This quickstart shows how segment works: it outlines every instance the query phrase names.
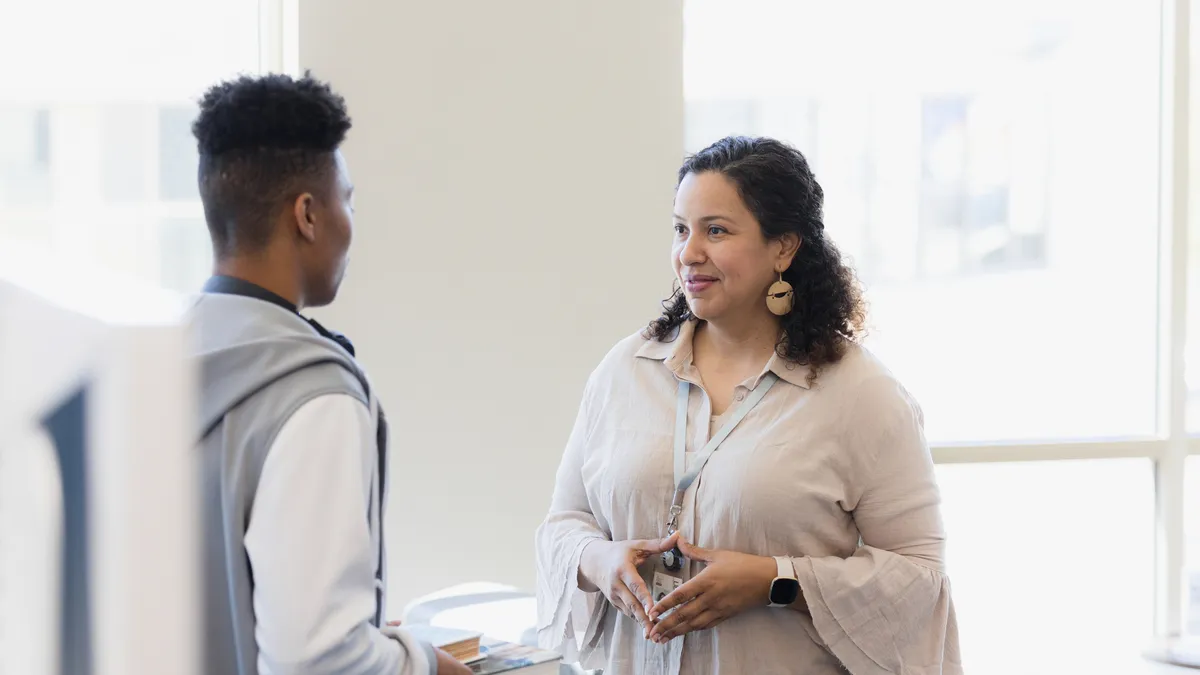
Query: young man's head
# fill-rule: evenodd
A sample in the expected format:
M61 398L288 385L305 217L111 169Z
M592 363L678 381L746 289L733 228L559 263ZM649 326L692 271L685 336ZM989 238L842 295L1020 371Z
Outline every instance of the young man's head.
M344 100L326 85L307 76L297 80L280 74L254 78L244 77L214 86L201 98L199 115L192 126L200 156L198 178L200 192L218 269L252 269L287 282L300 306L320 306L332 302L345 272L353 226L352 190L346 165L339 147L351 125Z

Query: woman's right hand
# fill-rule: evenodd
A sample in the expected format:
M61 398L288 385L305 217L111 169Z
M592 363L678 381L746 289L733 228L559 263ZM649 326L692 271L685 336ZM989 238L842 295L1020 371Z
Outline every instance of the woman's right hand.
M624 614L638 621L648 633L650 627L647 612L655 604L637 568L652 556L661 554L675 547L678 534L659 540L631 540L615 542L600 540L593 541L585 547L580 561L581 585L585 590L600 590L611 604Z

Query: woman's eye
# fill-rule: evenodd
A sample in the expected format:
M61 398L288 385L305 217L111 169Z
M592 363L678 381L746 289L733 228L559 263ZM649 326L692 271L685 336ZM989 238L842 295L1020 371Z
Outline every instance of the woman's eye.
M674 231L678 234L684 234L686 231L686 226L677 222L674 226Z
M709 235L715 236L726 233L726 231L723 227L717 226L711 226L709 229Z

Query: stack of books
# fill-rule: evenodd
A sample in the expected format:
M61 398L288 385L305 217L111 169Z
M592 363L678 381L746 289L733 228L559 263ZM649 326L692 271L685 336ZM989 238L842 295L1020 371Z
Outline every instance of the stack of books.
M452 628L432 626L427 624L403 625L413 637L438 647L469 667L478 675L493 675L512 672L518 675L558 675L561 658L559 654L534 647L495 640L484 639L482 633Z
M469 664L473 672L479 675L493 675L515 671L519 671L519 675L559 675L561 656L557 653L528 646L499 641L490 641L480 647L485 659Z
M444 651L461 662L469 664L483 659L485 656L481 650L482 633L428 625L414 625L405 627L411 635Z

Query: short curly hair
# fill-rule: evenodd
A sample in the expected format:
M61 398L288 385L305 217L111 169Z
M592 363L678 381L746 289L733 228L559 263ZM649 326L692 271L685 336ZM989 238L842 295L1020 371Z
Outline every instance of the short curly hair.
M773 138L725 137L687 159L678 171L679 184L687 175L718 171L735 185L743 202L758 221L766 239L775 239L792 232L800 237L801 244L789 268L783 272L783 279L794 287L794 307L781 320L783 335L776 349L781 357L810 366L809 381L813 383L824 366L841 360L850 342L859 342L865 334L866 308L858 277L825 232L823 217L823 191L801 152ZM649 325L649 337L660 341L668 339L679 325L693 318L681 288L664 302L664 314Z
M198 184L208 226L217 256L258 251L269 243L277 214L294 198L306 191L321 196L335 163L333 157L352 125L343 98L308 73L299 79L277 73L258 77L245 76L218 84L207 91L199 101L200 111L192 126L199 153Z

